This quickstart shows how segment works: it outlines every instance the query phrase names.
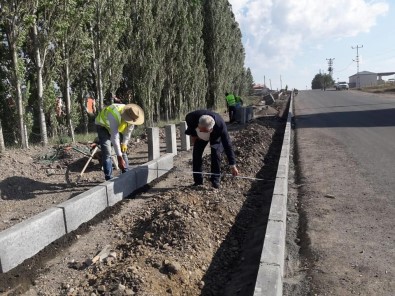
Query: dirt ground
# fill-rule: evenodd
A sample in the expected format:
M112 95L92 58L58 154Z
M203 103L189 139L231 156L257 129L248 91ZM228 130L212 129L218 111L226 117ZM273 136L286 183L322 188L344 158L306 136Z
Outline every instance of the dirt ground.
M246 125L233 124L228 127L233 143L238 165L241 175L259 178L263 180L223 177L220 189L213 189L208 182L196 188L192 187L191 162L191 152L183 152L176 156L174 170L161 179L110 209L76 231L52 244L36 256L6 274L0 274L0 291L5 295L210 295L251 295L253 291L262 246L256 243L263 240L266 224L282 141L285 122L282 116L286 108L287 99L282 99L272 108L256 110L258 117ZM57 148L44 151L40 148L32 148L27 151L12 150L2 155L0 163L1 214L0 229L4 229L88 189L102 182L103 177L97 159L89 166L83 183L78 185L73 184L88 158L74 149ZM146 162L146 141L142 139L130 145L132 165ZM223 171L228 173L226 156L222 164ZM209 156L205 157L205 167L209 171Z
M53 205L58 204L79 194L103 182L104 178L99 162L96 158L91 161L77 185L76 182L84 166L87 162L90 154L91 143L77 143L66 145L57 145L44 148L35 145L26 150L12 149L0 154L0 231L31 217L45 210ZM129 145L130 166L142 164L148 161L147 144L144 134L141 139L133 139ZM162 131L161 135L161 150L164 151L164 136ZM118 175L120 171L114 171L114 175Z

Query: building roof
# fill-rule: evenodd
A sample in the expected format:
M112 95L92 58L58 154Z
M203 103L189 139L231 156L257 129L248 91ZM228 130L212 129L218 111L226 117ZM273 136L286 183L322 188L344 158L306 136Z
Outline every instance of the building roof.
M377 73L366 71L362 71L360 72L355 74L351 76L349 76L349 78L354 77L360 75L377 75Z
M382 73L377 73L378 76L389 76L395 74L395 72L380 72Z

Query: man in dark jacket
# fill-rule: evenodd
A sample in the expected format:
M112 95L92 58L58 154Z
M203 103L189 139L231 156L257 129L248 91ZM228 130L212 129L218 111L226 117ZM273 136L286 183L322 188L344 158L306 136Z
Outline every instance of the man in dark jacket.
M210 142L211 150L211 175L210 179L214 188L219 188L220 180L220 173L221 153L225 150L231 170L233 176L238 176L238 171L236 167L235 157L230 138L229 137L226 125L222 117L217 113L207 110L197 110L186 115L186 122L188 127L184 134L190 135L193 146L193 172L202 172L202 156L207 143ZM203 185L203 175L198 173L193 173L194 182L193 186Z

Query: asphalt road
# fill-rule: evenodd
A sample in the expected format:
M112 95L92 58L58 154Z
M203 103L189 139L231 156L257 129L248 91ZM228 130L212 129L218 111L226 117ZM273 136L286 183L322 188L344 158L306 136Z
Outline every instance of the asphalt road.
M308 262L308 273L313 295L395 295L395 230L395 95L380 95L351 91L311 90L299 92L295 99L295 122L297 161L301 187L300 195L301 231L301 244L302 252Z
M395 95L389 96L383 96L351 91L307 91L297 98L295 112L298 116L298 128L302 129L309 128L318 128L325 129L334 138L341 142L349 152L368 173L368 177L376 184L380 185L380 189L388 193L395 195Z

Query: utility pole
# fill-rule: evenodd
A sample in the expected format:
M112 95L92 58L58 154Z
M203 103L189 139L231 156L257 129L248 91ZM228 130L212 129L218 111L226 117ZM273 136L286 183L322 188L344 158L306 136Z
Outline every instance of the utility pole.
M282 79L280 74L280 90L282 90Z
M356 60L352 60L356 62L357 62L357 82L356 84L357 88L360 88L360 84L359 69L359 54L358 50L359 48L363 48L363 45L359 46L358 45L355 47L351 47L352 49L356 49L357 51Z
M329 58L325 59L328 61L328 71L330 76L332 77L333 71L333 60L336 58L330 58L328 59Z
M270 80L269 78L270 86L270 90L272 90L271 78Z

